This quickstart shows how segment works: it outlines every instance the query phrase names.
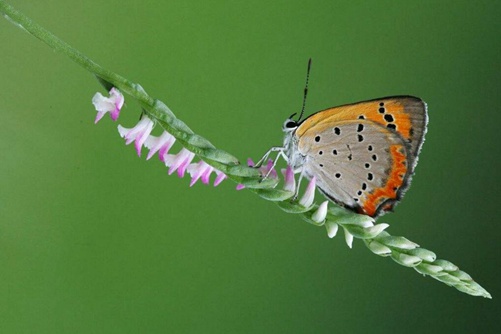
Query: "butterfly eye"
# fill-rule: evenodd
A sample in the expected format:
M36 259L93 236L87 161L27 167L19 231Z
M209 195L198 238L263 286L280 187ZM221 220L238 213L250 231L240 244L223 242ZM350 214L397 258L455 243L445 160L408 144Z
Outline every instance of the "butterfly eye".
M297 123L296 122L291 120L287 120L284 124L284 129L292 129L297 127Z

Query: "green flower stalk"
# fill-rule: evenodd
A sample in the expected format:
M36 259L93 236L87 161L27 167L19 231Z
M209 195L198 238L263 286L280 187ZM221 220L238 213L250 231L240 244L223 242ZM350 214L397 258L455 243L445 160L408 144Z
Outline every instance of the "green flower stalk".
M373 218L353 212L325 200L321 205L314 203L315 188L315 177L310 181L304 194L297 199L297 188L293 172L290 167L283 171L285 178L282 186L278 187L281 181L276 172L273 164L257 168L242 165L236 157L216 147L203 137L195 133L183 122L162 102L149 96L139 84L134 83L115 73L103 68L6 3L0 0L0 11L8 20L47 44L51 48L62 53L96 76L111 95L106 98L98 92L92 99L97 111L96 124L108 111L113 120L117 119L124 101L122 92L139 102L142 109L143 117L137 125L130 129L119 126L119 133L125 139L127 144L134 142L139 156L144 145L149 149L148 159L158 152L159 157L169 168L169 174L177 171L180 177L187 173L191 175L191 186L199 179L208 184L211 173L216 172L215 186L227 178L237 183L240 189L245 188L255 193L262 198L276 203L283 211L297 215L314 226L325 226L329 237L333 238L341 227L344 232L346 242L351 249L354 238L363 240L368 249L379 256L390 257L400 265L413 268L418 272L432 277L467 294L491 298L491 295L467 274L449 261L437 259L434 253L403 237L393 236L386 232L388 224L376 224ZM168 153L175 140L184 147L178 154L174 155ZM154 137L150 135L153 126L160 126L164 131L160 137ZM191 163L195 157L201 159L196 163Z

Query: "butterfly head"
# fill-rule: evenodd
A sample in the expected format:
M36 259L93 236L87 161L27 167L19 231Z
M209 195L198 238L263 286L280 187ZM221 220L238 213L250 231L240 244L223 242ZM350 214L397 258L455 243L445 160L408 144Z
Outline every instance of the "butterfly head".
M293 132L299 125L299 122L292 119L293 116L295 116L295 114L292 114L283 124L283 128L282 126L283 132L287 133L285 134Z

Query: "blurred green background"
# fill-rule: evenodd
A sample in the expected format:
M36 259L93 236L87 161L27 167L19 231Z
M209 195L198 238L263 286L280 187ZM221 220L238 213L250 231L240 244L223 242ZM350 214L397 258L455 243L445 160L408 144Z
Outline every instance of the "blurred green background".
M247 191L235 192L235 184L226 180L218 189L199 184L189 189L189 180L167 175L166 168L155 158L148 162L136 156L133 148L125 145L107 116L96 127L91 99L95 91L103 91L90 74L2 18L0 22L1 63L0 72L0 333L392 333L499 333L501 309L500 267L500 170L501 2L497 1L155 1L10 1L14 6L104 66L142 84L151 95L162 100L195 131L242 160L260 157L270 146L282 143L281 123L291 114L300 110L307 59L314 58L306 114L331 106L390 95L408 94L422 97L429 105L430 125L413 184L397 211L379 220L390 223L389 233L403 235L460 266L493 295L493 301L470 296L371 253L358 239L350 251L341 236L329 240L324 228L315 228ZM130 128L139 118L138 105L129 99L118 123Z

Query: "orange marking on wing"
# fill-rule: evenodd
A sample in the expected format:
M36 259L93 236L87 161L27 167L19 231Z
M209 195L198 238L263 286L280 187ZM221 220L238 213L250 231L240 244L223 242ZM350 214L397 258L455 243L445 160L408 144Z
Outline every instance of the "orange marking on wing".
M362 116L366 119L380 124L386 127L389 123L396 125L396 129L402 137L408 140L412 137L410 131L412 127L411 119L411 115L405 111L404 105L399 100L393 99L381 99L372 101L358 103L326 109L310 116L296 129L296 134L300 137L309 129L314 126L319 132L330 126L335 122L351 120L355 120ZM384 113L379 113L380 102L384 102ZM385 115L391 115L393 121L389 122L385 119Z
M373 217L377 212L380 205L389 199L396 199L398 189L402 186L407 170L406 164L403 163L407 160L406 155L403 150L403 146L399 144L390 146L390 150L393 160L390 174L384 187L375 189L372 193L368 194L360 209L362 213ZM386 210L392 209L392 204L388 207L383 207ZM400 175L404 175L401 178Z
M368 113L367 112L366 118L386 126L389 124L396 124L396 129L400 135L406 139L408 139L411 137L410 130L412 126L410 116L410 114L406 113L402 104L397 101L389 100L384 103L385 112L381 114L378 110L379 103L375 103L376 106L372 107ZM391 115L394 121L389 122L385 119L385 115Z

